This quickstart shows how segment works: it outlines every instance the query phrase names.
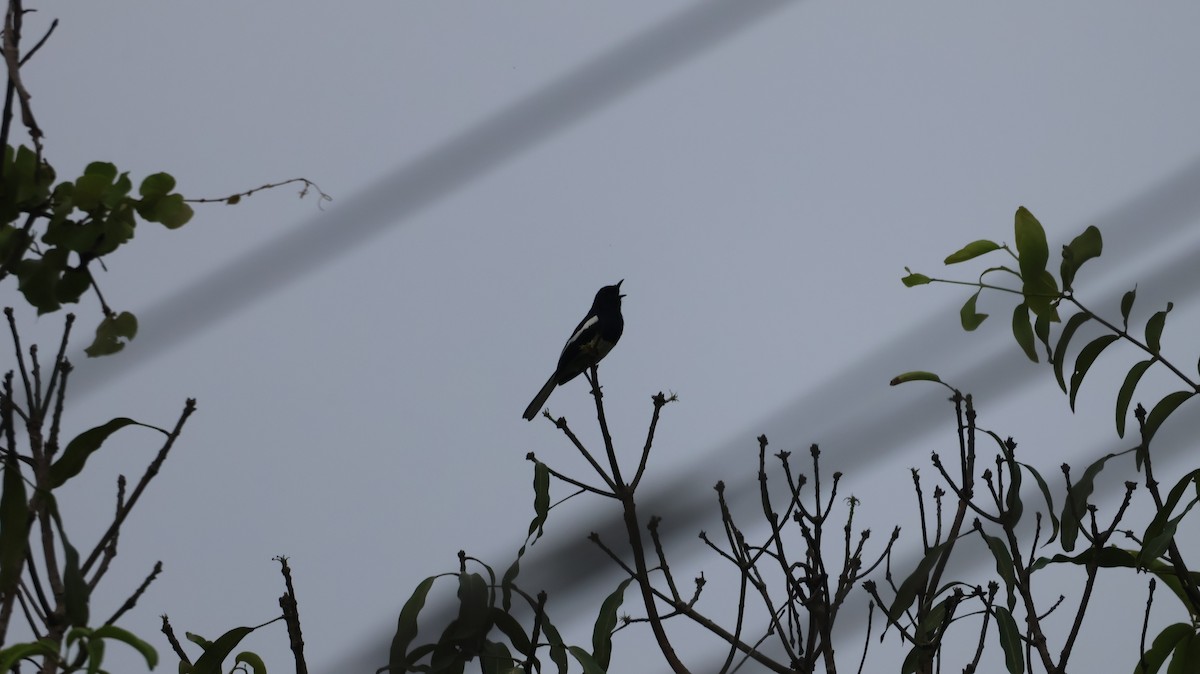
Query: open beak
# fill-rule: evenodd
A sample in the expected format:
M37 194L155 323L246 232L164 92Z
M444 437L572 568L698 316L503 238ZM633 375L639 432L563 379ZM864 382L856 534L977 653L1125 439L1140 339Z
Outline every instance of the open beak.
M622 283L623 283L623 279L616 284L616 286L619 290ZM619 294L619 297L623 298L623 297L627 296L623 294Z

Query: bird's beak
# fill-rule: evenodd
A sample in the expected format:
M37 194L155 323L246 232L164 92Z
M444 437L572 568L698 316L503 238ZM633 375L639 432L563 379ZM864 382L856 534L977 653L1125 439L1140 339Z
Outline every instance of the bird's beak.
M616 284L616 286L619 290L622 283L623 283L623 279ZM627 296L623 294L619 294L619 297L623 298L623 297Z

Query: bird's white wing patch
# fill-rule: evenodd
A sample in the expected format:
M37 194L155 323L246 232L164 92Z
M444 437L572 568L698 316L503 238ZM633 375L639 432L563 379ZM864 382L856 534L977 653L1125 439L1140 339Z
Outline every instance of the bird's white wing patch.
M564 352L577 342L582 336L585 333L599 321L598 317L592 316L581 325L573 335L569 338L564 346L563 352Z

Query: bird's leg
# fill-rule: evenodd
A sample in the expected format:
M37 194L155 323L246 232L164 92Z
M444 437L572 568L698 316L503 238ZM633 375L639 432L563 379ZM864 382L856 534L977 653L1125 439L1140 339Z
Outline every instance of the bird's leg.
M591 365L588 369L584 371L584 375L591 387L593 395L598 399L602 398L601 388L598 383L598 378L597 365Z

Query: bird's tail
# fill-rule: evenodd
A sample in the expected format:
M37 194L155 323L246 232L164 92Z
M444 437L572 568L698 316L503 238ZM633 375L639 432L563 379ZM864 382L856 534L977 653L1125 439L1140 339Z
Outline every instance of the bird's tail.
M540 411L557 385L555 375L551 376L526 409L522 417L527 420L532 420Z

